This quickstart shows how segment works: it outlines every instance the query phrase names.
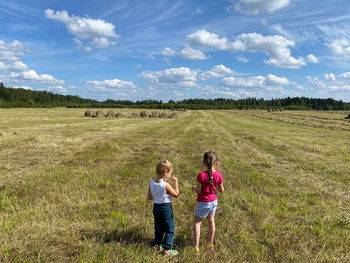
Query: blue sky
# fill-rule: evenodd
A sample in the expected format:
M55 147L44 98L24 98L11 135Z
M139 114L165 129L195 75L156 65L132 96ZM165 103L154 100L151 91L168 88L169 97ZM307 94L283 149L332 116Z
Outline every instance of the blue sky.
M214 98L223 97L236 99L249 97L266 98L303 96L317 98L334 98L350 102L350 0L208 0L102 0L69 1L65 0L1 0L0 5L0 80L8 87L42 90L100 100L110 99L125 100L161 99L165 101L192 98Z

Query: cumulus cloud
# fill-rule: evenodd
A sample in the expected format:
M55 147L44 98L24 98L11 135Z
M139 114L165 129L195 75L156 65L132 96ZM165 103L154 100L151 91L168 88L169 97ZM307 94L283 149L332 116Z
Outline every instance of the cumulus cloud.
M234 44L229 42L225 37L220 38L217 34L208 32L204 29L201 29L194 33L187 35L186 39L186 43L190 45L221 50L230 50L234 51L242 49L241 48L240 46L234 46Z
M277 35L269 36L263 36L257 33L251 33L245 34L245 33L238 36L234 42L234 45L242 48L239 50L255 52L261 51L270 56L270 59L264 61L265 64L283 68L290 68L294 69L306 65L306 63L302 57L297 58L297 59L291 56L291 50L287 47L296 45L294 42L282 36Z
M197 79L197 72L188 68L184 67L177 68L173 68L157 71L144 71L138 76L145 79L150 82L153 86L158 85L166 87L195 87Z
M316 64L320 62L319 59L312 54L309 54L307 57L307 61L310 63Z
M100 81L94 80L90 81L86 81L86 84L90 87L92 87L96 89L105 90L114 90L118 91L123 90L128 90L135 89L136 87L132 82L119 80L120 79L109 79L111 80L105 79L107 80Z
M259 76L246 78L236 78L232 76L230 77L223 78L221 83L223 87L224 86L234 88L253 88L262 87L264 83L265 78L263 76Z
M113 24L101 19L94 19L86 17L73 16L69 16L68 12L64 10L62 11L54 11L48 8L45 12L46 19L47 18L59 21L66 25L68 32L69 32L77 37L74 41L77 43L78 48L83 50L88 51L89 46L84 46L83 43L76 40L87 39L92 40L88 43L98 48L107 48L111 45L115 44L115 42L111 41L110 38L115 39L119 38L119 36L115 31L115 27Z
M58 85L59 86L50 86L47 90L51 92L56 93L67 94L68 90L68 89L62 86Z
M278 77L272 74L268 74L264 81L264 85L267 86L285 86L289 84L290 83L288 79L284 77Z
M240 62L245 63L249 62L249 59L248 59L244 57L235 57L236 60Z
M334 81L336 80L335 75L332 73L326 74L328 73L324 74L324 78L327 80Z
M211 70L204 72L200 75L200 79L203 80L207 80L211 78L220 78L224 77L228 75L231 75L235 73L232 69L228 68L221 64L222 65L215 65Z
M185 59L190 60L206 60L207 58L207 57L204 53L197 49L194 49L190 47L186 47L180 51L180 56Z
M9 43L3 42L5 41L0 40L0 61L10 62L17 61L18 61L20 56L24 55L25 53L32 52L32 50L25 48L21 42L17 40L15 40Z
M345 72L341 74L341 77L346 79L350 78L350 72Z
M350 59L350 41L345 38L339 38L341 39L336 39L329 44L328 45L329 48L334 54L343 56L346 59Z
M259 52L263 52L271 58L264 61L265 64L283 68L297 69L307 64L302 57L295 58L291 55L291 51L289 48L295 45L294 41L289 40L282 36L277 35L269 36L263 36L257 33L246 33L239 35L232 43L225 38L221 38L216 34L208 32L206 30L202 29L194 33L190 34L186 37L186 43L189 45L193 45L208 48L220 50L233 51L231 52L240 51Z
M261 12L267 12L271 13L275 11L284 7L288 6L290 2L290 0L238 0L240 1L234 3L226 9L230 10L234 10L237 12L247 14L253 14L255 15L260 13Z
M17 82L15 83L22 82L29 82L41 84L64 84L64 80L59 80L48 74L38 74L36 71L32 70L25 70L27 71L17 72L9 72L3 76L7 81L8 82Z
M221 82L221 85L226 87L237 88L260 88L275 87L279 87L286 86L290 84L289 80L283 77L279 77L272 74L269 74L265 77L261 76L257 76L246 78L236 78L232 76L230 77L223 78Z
M167 47L162 50L162 55L166 57L180 56L181 57L188 60L205 60L209 58L204 54L204 53L197 49L194 49L188 46L187 46L180 51L177 51Z

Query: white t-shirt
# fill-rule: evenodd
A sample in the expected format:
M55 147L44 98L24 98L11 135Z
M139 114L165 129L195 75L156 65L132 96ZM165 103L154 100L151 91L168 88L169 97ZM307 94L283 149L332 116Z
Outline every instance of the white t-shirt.
M167 203L171 202L172 198L171 196L166 193L166 189L165 188L167 183L166 182L156 183L153 179L150 185L150 187L151 193L153 197L154 203L158 204Z

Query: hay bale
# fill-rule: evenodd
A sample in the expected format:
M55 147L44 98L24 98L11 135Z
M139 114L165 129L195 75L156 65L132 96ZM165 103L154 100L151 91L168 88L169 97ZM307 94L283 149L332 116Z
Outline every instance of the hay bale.
M159 118L169 118L169 117L168 113L163 112L163 113L160 114Z
M146 111L142 111L141 113L140 111L140 117L143 118L148 118L148 115Z
M104 112L102 110L98 110L97 112L96 110L96 115L94 115L98 118L104 118L105 116Z
M89 110L85 111L85 112L84 116L87 117L91 117L92 115L91 111Z
M157 111L153 111L150 115L150 117L155 118L159 118L159 113Z
M122 113L119 112L115 114L116 119L117 118L121 118L126 117L126 115Z
M169 117L170 118L178 118L178 114L175 112L174 112L170 114Z
M115 115L114 111L109 111L106 116L107 117L109 117L114 118L115 116Z
M139 114L135 113L131 113L130 118L139 118Z

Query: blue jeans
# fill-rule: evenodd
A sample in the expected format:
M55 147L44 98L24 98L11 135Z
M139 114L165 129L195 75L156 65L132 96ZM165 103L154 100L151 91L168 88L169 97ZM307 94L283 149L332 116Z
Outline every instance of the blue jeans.
M168 250L172 248L173 244L175 228L175 225L173 217L173 212L172 208L171 203L165 203L163 204L154 204L153 209L154 220L155 226L155 237L153 243L153 245L159 245L162 243L163 237L164 235L164 240L163 249Z

